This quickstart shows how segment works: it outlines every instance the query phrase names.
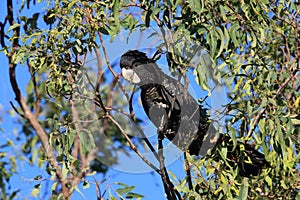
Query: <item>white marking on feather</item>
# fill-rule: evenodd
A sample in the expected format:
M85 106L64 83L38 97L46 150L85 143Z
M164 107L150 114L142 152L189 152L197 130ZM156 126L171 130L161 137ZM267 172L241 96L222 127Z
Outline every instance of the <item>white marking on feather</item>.
M161 102L157 102L159 103L155 103L160 107L165 108L168 108L168 105Z
M163 115L161 119L159 128L161 131L164 127L164 119L165 115Z
M138 76L132 69L128 69L122 68L122 75L125 79L131 83L137 84L141 82L140 78Z

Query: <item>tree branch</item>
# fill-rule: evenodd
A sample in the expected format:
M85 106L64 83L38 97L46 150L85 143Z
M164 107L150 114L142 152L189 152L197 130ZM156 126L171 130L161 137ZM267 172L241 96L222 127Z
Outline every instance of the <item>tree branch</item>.
M16 23L14 22L13 5L12 0L7 0L7 13L8 13L6 18L8 19L10 26L14 25ZM20 31L20 27L16 27L17 28L14 28L13 45L12 47L15 48L19 47L19 39Z
M163 139L162 135L161 130L158 130L158 151L160 167L161 177L168 200L171 200L182 199L180 194L174 186L172 182L171 182L166 169L164 162L163 147L163 142L162 144Z
M5 23L0 22L0 43L3 49L4 48L6 47L4 37L5 39L5 34L4 29Z

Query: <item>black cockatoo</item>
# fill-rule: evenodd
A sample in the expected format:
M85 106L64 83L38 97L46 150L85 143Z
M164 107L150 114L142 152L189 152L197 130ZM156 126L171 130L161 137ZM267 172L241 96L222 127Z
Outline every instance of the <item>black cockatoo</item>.
M141 101L146 114L159 131L160 137L167 138L180 149L183 151L187 151L192 155L199 155L203 149L207 149L225 142L228 149L227 158L231 165L238 165L240 175L248 177L258 175L264 167L269 166L269 163L265 160L265 156L247 144L240 143L236 148L233 148L233 143L228 135L224 135L218 136L214 128L209 127L208 119L205 111L189 93L185 87L178 81L162 72L153 59L148 58L145 53L135 50L130 50L121 56L120 65L122 72L122 76L128 81L139 86L141 90ZM241 152L244 156L243 162L238 162Z

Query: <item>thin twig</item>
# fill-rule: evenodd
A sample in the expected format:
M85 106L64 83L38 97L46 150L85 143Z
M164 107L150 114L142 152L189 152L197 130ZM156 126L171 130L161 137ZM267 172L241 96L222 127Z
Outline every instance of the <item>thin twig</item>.
M119 78L120 74L119 76L113 69L110 63L106 52L106 48L105 48L103 39L102 34L103 33L99 32L98 33L100 40L102 48L102 50L104 55L105 61L107 64L108 68L114 77L117 81L118 85L127 99L128 100L129 98L124 88L120 82Z
M115 120L114 119L111 115L107 114L106 117L112 121L112 123L114 123L120 131L121 133L127 141L133 151L137 152L136 153L145 163L159 174L161 174L160 170L155 166L146 158L145 158L133 143L131 139L128 136L125 131L117 121Z
M24 114L20 113L20 112L14 105L10 100L10 103L13 109L17 114L23 118L25 118Z
M100 40L102 48L102 49L106 63L110 71L114 77L115 78L119 79L117 78L120 77L116 74L114 70L113 70L108 58L104 42L102 35L101 31L100 33L99 31L98 33Z
M100 84L101 84L104 73L103 71L102 62L101 56L99 50L95 47L94 46L94 51L96 55L97 61L97 70L98 68L97 74L96 87L95 85L96 91L96 93L99 93L100 88Z
M94 175L93 177L95 181L96 187L96 192L97 200L102 200L101 188L100 187L98 181Z

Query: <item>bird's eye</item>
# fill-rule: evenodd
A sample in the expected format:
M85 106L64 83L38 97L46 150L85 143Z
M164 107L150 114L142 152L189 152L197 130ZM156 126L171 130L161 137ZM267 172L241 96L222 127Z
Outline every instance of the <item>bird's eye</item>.
M135 63L133 64L133 68L135 68L139 65L136 63Z

